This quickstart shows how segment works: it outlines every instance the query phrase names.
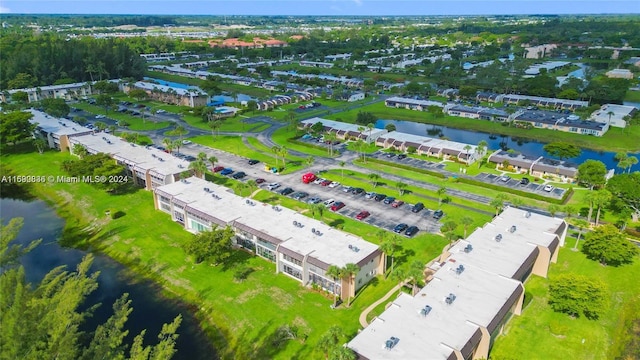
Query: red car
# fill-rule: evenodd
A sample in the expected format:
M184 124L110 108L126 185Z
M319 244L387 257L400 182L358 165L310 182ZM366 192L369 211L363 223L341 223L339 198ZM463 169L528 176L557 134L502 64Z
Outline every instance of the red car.
M333 182L330 180L325 180L320 183L322 187L323 186L327 186L331 184Z
M219 172L223 170L224 168L224 166L217 166L213 168L213 172Z
M256 184L261 184L265 182L266 180L262 178L259 178L255 180Z
M367 211L362 211L356 215L356 219L358 220L362 220L368 217L371 214Z
M334 202L330 209L332 210L330 211L337 211L345 207L345 204L342 202Z
M400 200L396 200L390 205L394 208L397 208L403 205L404 203L405 202Z

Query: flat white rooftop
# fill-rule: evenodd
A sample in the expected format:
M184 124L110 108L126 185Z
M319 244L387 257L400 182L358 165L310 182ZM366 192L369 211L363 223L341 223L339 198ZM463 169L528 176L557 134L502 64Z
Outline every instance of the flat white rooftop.
M369 130L365 127L364 131L360 131L357 129L363 126L354 124L335 121L316 117L313 118L301 121L301 123L311 126L319 122L323 123L323 126L328 127L334 129L338 131L345 131L352 132L361 133L365 135L369 135ZM380 134L387 133L387 130L374 128L371 131L371 136L376 137Z
M187 89L178 87L174 87L163 85L147 82L142 81L138 81L133 85L137 88L152 91L155 89L165 93L173 91L177 94L183 96L207 96L204 92L198 88L191 88Z
M467 153L466 146L472 146L468 151L469 155L475 153L477 145L475 145L457 142L446 140L442 140L429 137L393 131L380 136L379 140L386 139L393 139L404 142L410 142L420 144L426 147L434 147L440 149L449 149Z
M390 97L385 100L385 102L395 102L414 105L425 106L435 106L442 107L444 106L441 102L429 100L420 100L408 98L400 97Z
M369 359L448 359L454 349L460 350L474 337L478 340L476 333L480 326L488 328L511 298L520 295L522 288L520 282L498 275L492 274L471 265L463 264L464 270L459 274L455 271L461 262L449 262L434 275L432 281L413 297L403 294L370 325L355 337L347 346ZM392 337L399 338L398 343L390 350L385 348L385 341ZM449 305L445 300L451 294L455 294L455 300ZM432 308L426 316L420 313L427 305Z
M613 104L605 104L599 109L593 112L590 117L593 120L602 123L607 123L610 121L614 122L617 121L624 120L623 118L630 115L637 110L634 106L629 106ZM609 116L609 112L612 112L611 117Z
M44 132L59 135L67 135L71 136L73 135L90 133L94 130L87 128L67 119L57 118L40 111L32 109L26 110L34 116L29 121L33 124L37 124Z
M164 176L175 174L188 170L189 162L175 157L158 149L136 145L128 142L116 136L102 132L94 134L78 136L71 139L72 144L79 143L86 147L90 152L100 152L108 154L118 160L122 161L131 166L135 165L135 167L141 171L152 170Z
M333 228L321 222L289 209L279 206L275 207L255 200L251 200L229 192L227 188L196 177L191 177L184 182L180 181L156 188L161 192L173 196L177 199L187 203L193 208L219 219L228 224L234 221L278 239L282 241L281 246L303 255L309 255L325 263L342 267L349 263L357 264L377 250L378 246L353 235ZM206 192L205 188L209 189L210 193ZM358 252L352 249L358 247Z

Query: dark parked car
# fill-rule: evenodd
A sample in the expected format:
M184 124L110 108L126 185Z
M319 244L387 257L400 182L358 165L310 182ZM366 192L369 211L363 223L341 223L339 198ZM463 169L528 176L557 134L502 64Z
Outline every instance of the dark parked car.
M290 194L294 192L295 191L291 188L288 187L286 188L281 191L280 190L280 194L285 195L285 196Z
M196 157L189 155L188 155L183 158L186 160L192 162L197 160Z
M237 179L241 179L245 177L246 175L246 173L242 172L238 172L232 176L234 177L232 178Z
M406 229L405 234L406 236L410 237L416 234L419 230L416 226L411 226Z
M222 175L229 175L233 173L234 171L230 168L225 168L219 173Z
M396 233L401 233L407 229L408 225L404 223L400 223L395 226L393 230Z
M331 206L331 211L337 211L345 207L345 204L342 202L334 202Z
M433 218L435 219L439 219L443 217L444 216L444 212L442 210L438 210L433 213Z
M261 184L265 182L266 180L262 178L259 178L255 180L256 184Z
M399 155L398 155L397 159L400 160L404 159L408 156L405 154L401 154Z
M377 201L381 201L387 197L385 194L377 194L374 196L374 200Z
M293 198L296 200L300 200L309 195L305 192L299 192L295 194L294 193Z
M412 209L412 212L417 213L424 209L424 204L419 202L414 205Z
M364 189L362 188L353 188L351 191L352 193L356 195L360 195L360 194L364 193Z
M395 197L391 196L386 197L383 201L384 203L385 204L390 204L395 201Z
M531 182L530 181L528 178L524 177L523 177L520 182L521 185L527 185Z
M251 159L248 162L249 165L254 165L260 162L259 160Z
M323 186L327 186L331 184L333 182L330 180L325 180L321 182L320 185Z

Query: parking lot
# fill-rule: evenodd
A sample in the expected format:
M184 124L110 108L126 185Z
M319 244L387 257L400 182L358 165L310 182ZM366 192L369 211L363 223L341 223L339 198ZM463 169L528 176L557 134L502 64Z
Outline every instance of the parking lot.
M370 157L390 162L394 162L405 165L411 166L416 168L432 170L443 170L445 167L445 165L441 163L435 163L430 161L422 160L410 157L399 158L398 154L386 152L378 151L368 156Z
M221 166L225 168L231 168L235 173L242 171L248 175L240 181L256 180L260 178L266 181L259 186L265 191L269 191L266 186L271 183L276 182L280 184L279 188L272 190L275 194L288 187L295 190L287 196L291 197L302 191L309 194L299 201L306 202L313 197L321 198L321 203L329 199L344 202L346 206L336 212L354 219L358 213L364 210L370 211L371 215L361 221L391 231L398 223L405 223L409 226L414 225L422 231L438 233L441 223L433 218L434 209L425 209L417 213L411 212L412 204L404 204L396 208L373 199L366 199L364 192L358 195L348 192L344 192L344 186L331 187L313 183L307 184L302 183L300 173L284 175L275 174L265 171L262 163L249 165L249 159L244 158L220 151L206 148L196 144L185 145L183 152L196 156L199 151L204 151L210 156L216 156L219 160L216 166ZM397 196L397 193L388 193L389 196ZM232 177L233 173L226 176Z
M554 187L551 191L544 191L545 184L539 184L532 182L525 185L521 184L520 180L511 178L507 179L499 175L484 173L482 173L475 176L475 179L484 182L519 190L538 194L543 196L561 199L566 189Z

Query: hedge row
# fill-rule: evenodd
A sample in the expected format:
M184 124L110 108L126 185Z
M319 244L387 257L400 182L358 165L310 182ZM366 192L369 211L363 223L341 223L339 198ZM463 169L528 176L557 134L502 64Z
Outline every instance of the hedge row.
M438 172L425 169L417 168L412 166L390 162L382 160L376 158L372 158L368 157L367 160L369 162L377 163L390 166L399 168L412 171L429 175L444 179L446 176Z
M560 199L555 199L532 193L516 189L501 186L494 184L482 182L474 179L464 177L460 177L455 180L460 182L481 187L487 188L520 196L556 204L560 205L564 205L570 198L574 191L572 186L562 195L564 196Z

